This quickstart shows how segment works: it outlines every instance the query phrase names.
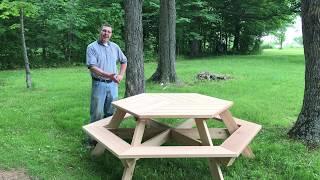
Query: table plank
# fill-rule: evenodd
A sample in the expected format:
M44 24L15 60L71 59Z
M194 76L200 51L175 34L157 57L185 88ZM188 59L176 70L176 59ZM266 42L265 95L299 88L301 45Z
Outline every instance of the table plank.
M205 158L210 157L237 157L237 154L233 152L222 147L216 146L162 146L158 147L152 146L135 146L124 152L118 157L121 158L125 158L123 159L130 158L182 158L201 157Z
M110 117L105 118L89 124L85 125L86 126L101 126L106 127L110 122L113 117L114 116L110 116ZM132 115L127 113L124 117L123 119L125 119L132 116Z
M220 113L226 110L232 106L233 102L219 99L207 96L194 93L149 93L147 94L141 94L113 102L113 105L137 117L142 118L207 118L211 118Z

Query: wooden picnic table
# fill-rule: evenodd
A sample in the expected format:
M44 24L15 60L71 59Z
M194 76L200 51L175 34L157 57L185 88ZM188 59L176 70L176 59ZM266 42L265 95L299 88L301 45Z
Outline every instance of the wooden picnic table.
M127 180L132 178L136 162L140 158L188 158L199 157L208 159L210 172L214 179L224 179L220 167L221 163L228 166L234 162L235 158L241 154L247 157L254 157L253 153L248 145L255 136L260 131L261 126L257 124L235 118L231 114L229 109L233 104L233 102L199 94L193 93L144 93L138 95L116 101L112 104L117 108L114 116L83 126L84 131L98 142L91 154L97 155L102 154L106 148L120 159L124 167L122 179ZM135 117L136 123L136 128L119 128L120 123L126 118L131 116ZM161 119L172 118L185 119L180 125L172 126L162 122ZM226 128L208 128L207 121L215 120L222 121ZM182 146L160 146L172 139ZM212 144L215 139L224 139L223 143L218 146ZM122 139L131 138L131 145ZM192 128L195 124L196 128Z

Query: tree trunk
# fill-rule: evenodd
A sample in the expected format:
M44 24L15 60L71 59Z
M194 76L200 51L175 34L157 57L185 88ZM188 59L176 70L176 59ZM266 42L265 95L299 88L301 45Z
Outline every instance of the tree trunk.
M128 64L126 74L126 86L125 97L127 97L142 93L145 91L144 67L143 52L143 39L142 16L142 10L143 0L125 0L125 19L126 41L126 52L128 59Z
M157 82L165 83L172 82L176 82L177 80L175 67L175 63L176 53L175 55L176 47L176 17L175 0L160 0L160 29L159 36L160 58L156 72L151 76L150 80Z
M208 52L206 47L207 41L207 37L205 32L202 32L202 33L204 37L202 41L202 45L201 48L202 46L201 50L202 54L207 54L207 52Z
M289 132L289 136L293 138L302 140L312 147L320 145L320 72L320 28L320 1L302 0L302 23L303 39L305 59L305 84L304 97L302 109L294 126Z
M224 52L222 53L227 54L229 47L230 37L229 39L229 35L226 31L225 36L225 43Z
M31 88L32 84L31 78L31 74L30 70L29 61L27 53L26 43L25 42L24 25L24 11L22 7L20 10L20 17L21 33L22 47L24 60L25 64L26 78L26 82L27 88Z
M240 34L241 28L240 23L240 19L237 19L235 26L234 36L233 49L232 47L233 51L233 52L238 53L240 49Z
M68 44L67 51L68 49L67 54L68 57L68 61L71 65L71 57L72 51L71 47L72 41L72 34L69 30L68 35Z
M190 46L191 50L190 55L191 57L195 57L199 56L200 52L200 41L196 39L193 39L191 42L191 48Z
M45 45L42 45L42 59L45 63L47 60L47 51Z

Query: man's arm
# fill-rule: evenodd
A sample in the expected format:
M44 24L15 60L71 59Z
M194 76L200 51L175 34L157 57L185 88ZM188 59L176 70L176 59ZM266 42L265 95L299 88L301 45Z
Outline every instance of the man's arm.
M99 68L95 66L91 66L90 69L90 71L97 75L98 76L108 79L110 79L115 82L118 83L119 83L119 80L116 78L114 73L110 73L106 72Z

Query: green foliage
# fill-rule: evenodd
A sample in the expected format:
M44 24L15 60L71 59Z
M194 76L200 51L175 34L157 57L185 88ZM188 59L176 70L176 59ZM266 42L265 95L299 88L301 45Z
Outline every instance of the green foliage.
M215 13L215 9L210 5L208 1L198 0L194 1L190 0L183 1L176 1L177 11L177 34L176 32L177 38L177 45L179 49L179 53L188 54L194 54L192 53L201 54L200 49L194 49L191 44L192 42L194 43L201 44L201 42L205 42L212 38L209 36L214 36L210 29L214 29L217 23L221 20L218 14Z
M159 25L160 5L160 1L158 0L152 0L148 1L143 1L143 14L142 19L143 31L143 35L144 51L146 56L144 56L145 60L146 61L150 61L152 56L156 56L158 52L159 40Z
M25 11L25 12L24 16L29 17L33 17L37 15L39 8L31 3L23 1L15 1L3 0L0 5L0 10L1 14L0 15L0 19L9 19L11 16L15 17L19 16L19 13L20 9L24 9Z
M179 50L187 54L194 50L195 40L199 44L201 44L197 50L199 54L213 54L226 53L231 50L235 53L249 54L256 51L257 43L263 35L283 27L289 22L293 20L295 9L296 11L296 1L279 1L275 0L253 1L254 0L244 1L235 0L221 1L216 0L212 1L192 1L187 0L177 2L177 12L178 16L177 21L177 45Z
M87 45L98 38L99 29L102 23L109 22L113 27L113 39L123 50L125 46L124 12L122 0L110 0L106 1L94 0L89 1L81 0L29 0L23 1L3 0L0 4L0 38L3 43L0 44L0 69L24 67L20 50L19 23L19 8L23 7L27 17L25 21L26 33L26 43L31 66L36 67L59 66L78 64L85 62L85 53ZM256 46L262 36L283 27L292 20L294 14L299 8L299 0L287 0L283 1L277 0L248 1L232 0L176 0L177 18L176 24L177 54L183 56L188 55L200 56L232 53L239 54L248 54L257 51ZM160 5L159 0L144 1L143 8L143 34L144 50L148 61L157 56L159 45L159 11Z
M20 35L20 21L18 17L20 16L20 10L24 10L24 16L29 19L33 19L37 18L39 9L37 6L29 2L21 1L15 1L3 0L0 4L0 17L1 21L0 22L0 37L2 42L6 42L0 44L0 69L8 69L20 67L24 65L22 58L21 44ZM25 27L25 31L28 32L28 27ZM18 60L21 60L18 64Z
M119 1L104 3L100 2L96 3L92 1L74 0L69 1L61 0L53 0L41 1L37 0L19 1L10 1L6 0L1 2L0 15L6 15L4 20L0 22L1 27L6 27L0 29L0 38L4 40L10 39L5 45L1 43L0 50L0 69L23 67L23 62L20 55L16 55L20 48L17 49L17 44L20 44L17 27L18 27L16 15L19 7L24 7L27 17L34 17L26 19L25 25L26 27L26 38L31 66L35 67L48 66L60 66L83 63L85 58L85 51L88 44L98 38L99 29L102 23L107 21L113 25L114 30L113 41L116 41L124 49L123 26L123 11Z

